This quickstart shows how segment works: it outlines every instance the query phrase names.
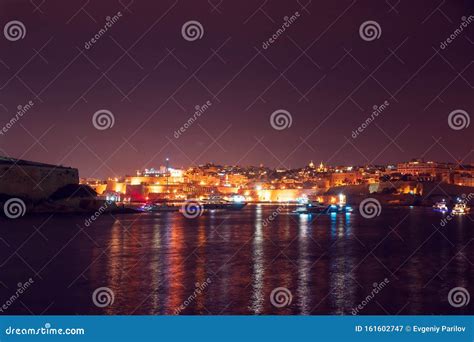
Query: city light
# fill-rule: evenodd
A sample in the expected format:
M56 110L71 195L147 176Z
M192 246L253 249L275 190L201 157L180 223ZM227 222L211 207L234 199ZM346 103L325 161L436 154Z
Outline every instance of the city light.
M212 194L223 196L240 195L248 201L283 203L306 204L312 201L338 205L348 210L347 204L352 198L346 194L359 185L367 185L367 194L384 193L393 201L400 201L401 196L406 195L414 197L423 195L424 181L443 181L449 184L459 184L461 178L463 185L469 184L473 186L474 169L464 165L456 168L452 165L433 162L423 162L419 160L393 165L372 167L358 166L336 167L322 163L317 167L311 162L305 167L291 170L285 169L272 170L268 168L256 167L243 167L209 164L184 168L171 167L168 163L170 158L165 158L166 166L150 167L136 172L137 176L119 176L103 181L95 179L80 181L94 189L100 197L117 196L129 198L131 202L149 200L174 200L201 197L206 197ZM335 188L339 189L337 194L329 193Z

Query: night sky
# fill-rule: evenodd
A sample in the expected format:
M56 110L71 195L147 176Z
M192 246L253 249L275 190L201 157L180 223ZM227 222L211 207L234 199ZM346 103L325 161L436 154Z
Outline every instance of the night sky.
M461 26L462 18L474 15L474 2L465 0L435 1L431 0L299 1L195 1L128 1L0 0L0 126L5 126L15 114L18 106L33 101L34 106L0 136L0 154L17 158L77 167L82 177L104 177L128 174L145 167L160 166L168 156L175 167L212 162L226 164L255 165L262 164L273 167L301 167L311 160L337 165L397 163L415 158L452 162L474 163L473 144L474 122L459 131L450 127L447 116L455 110L464 110L469 120L474 118L474 20L442 50L439 45ZM22 40L7 40L2 28L14 19L22 22L27 32ZM113 127L103 130L95 129L92 120L94 113L103 109L110 111L115 119ZM376 21L381 29L380 38L368 41L362 39L358 29L365 21ZM184 39L181 26L192 19L203 26L202 38L191 41ZM291 126L281 130L272 128L269 117L277 110L286 110L291 116ZM177 139L174 134L193 114L196 106L208 102L212 105ZM354 140L353 133L371 114L374 105L381 106L386 100L390 105ZM113 16L121 11L121 17L87 50L85 46L105 25L107 16ZM263 45L296 11L299 15L266 50Z

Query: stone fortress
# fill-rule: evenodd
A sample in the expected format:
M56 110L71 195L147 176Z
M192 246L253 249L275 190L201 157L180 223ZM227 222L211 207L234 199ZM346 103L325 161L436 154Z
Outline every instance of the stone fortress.
M4 196L17 197L32 201L40 201L46 199L56 191L61 188L67 185L79 183L79 174L78 170L74 168L29 161L4 157L0 157L0 195Z

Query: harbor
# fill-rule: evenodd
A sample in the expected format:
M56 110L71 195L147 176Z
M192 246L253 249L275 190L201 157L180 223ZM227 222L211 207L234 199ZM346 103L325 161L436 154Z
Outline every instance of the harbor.
M121 183L118 178L103 182L80 180L78 169L19 160L4 160L5 181L31 168L31 176L23 176L15 183L0 181L0 202L3 206L0 263L8 276L1 279L6 288L14 288L21 278L23 295L20 303L9 299L8 312L15 314L35 313L62 314L154 315L297 314L430 314L472 313L472 303L457 309L444 301L432 302L430 298L441 291L445 296L459 282L474 281L469 275L474 256L471 245L474 240L472 202L474 195L472 188L420 176L400 176L390 170L391 178L387 179L387 168L377 168L377 179L361 180L356 184L339 184L298 188L298 183L281 183L285 176L253 179L243 178L242 170L226 173L212 165L211 176L194 168L186 173L166 165L160 172L148 170ZM301 177L332 178L332 174L322 163L318 169L312 164L299 170ZM30 192L29 180L44 186ZM233 172L238 172L240 186L234 187ZM274 293L277 289L283 304L274 301ZM97 302L98 290L105 303ZM396 297L389 295L395 291L400 294ZM213 186L206 184L213 177Z
M103 180L79 177L79 169L0 157L0 166L3 176L0 180L0 202L4 207L8 201L14 201L21 207L22 215L57 213L92 213L99 211L120 213L181 212L191 203L200 211L219 210L239 210L248 204L275 205L294 207L296 212L303 213L334 212L350 212L357 209L365 200L372 199L381 207L413 206L435 207L444 200L445 206L442 210L462 214L467 213L473 202L473 166L414 161L400 164L396 167L390 165L370 166L330 166L321 162L318 166L311 162L302 168L282 170L265 167L244 167L209 164L184 168L171 167L169 157L163 166L136 171L136 175L110 178Z

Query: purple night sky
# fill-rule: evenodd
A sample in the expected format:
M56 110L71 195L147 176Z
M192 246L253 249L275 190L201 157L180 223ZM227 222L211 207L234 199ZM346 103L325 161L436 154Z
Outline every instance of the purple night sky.
M439 47L474 11L474 2L465 0L439 1L425 0L411 1L381 0L299 1L186 1L48 0L44 1L0 0L0 126L5 126L15 114L17 106L33 101L33 107L0 136L0 155L77 167L82 177L106 177L133 173L137 169L162 165L167 156L176 167L209 162L248 165L264 164L273 167L299 167L313 160L339 165L395 163L421 157L428 160L473 163L474 122L460 131L449 128L448 115L455 110L464 110L474 120L474 20L444 50ZM24 38L12 42L4 37L3 27L12 20L22 21L27 31ZM102 108L113 112L114 126L105 130L97 130L92 123L93 114ZM288 111L292 118L292 126L282 130L272 128L269 116L279 108ZM183 38L180 28L190 20L198 21L204 29L202 38L191 42ZM360 25L371 19L382 27L379 39L364 41L359 34ZM355 140L351 135L371 114L373 106L386 102L390 104ZM193 114L195 105L212 104L178 139L173 135ZM84 45L105 26L107 17L120 11L123 16L87 50ZM300 16L266 49L261 47L296 11Z

